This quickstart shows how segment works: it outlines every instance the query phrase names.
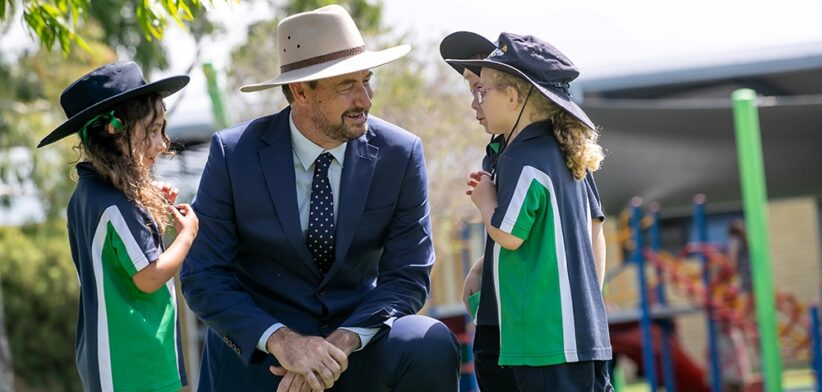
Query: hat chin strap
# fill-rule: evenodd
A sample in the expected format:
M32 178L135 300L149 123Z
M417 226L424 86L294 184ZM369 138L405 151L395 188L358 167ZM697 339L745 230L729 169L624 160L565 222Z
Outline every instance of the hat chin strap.
M500 156L509 143L513 133L516 128L517 127L526 106L534 85L530 85L526 98L515 122L511 130L503 139L502 145L500 151Z

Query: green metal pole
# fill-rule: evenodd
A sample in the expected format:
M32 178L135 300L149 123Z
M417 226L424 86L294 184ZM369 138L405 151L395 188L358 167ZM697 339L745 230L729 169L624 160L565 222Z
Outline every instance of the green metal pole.
M203 66L203 71L206 77L207 83L207 90L212 102L212 111L214 118L214 124L217 129L223 129L229 126L221 91L219 88L217 80L216 71L212 63L205 63Z
M735 128L741 183L750 259L752 267L756 313L761 343L762 363L766 392L781 392L782 367L778 343L775 299L772 277L771 250L768 232L768 216L766 187L757 104L756 92L750 89L739 89L732 93Z

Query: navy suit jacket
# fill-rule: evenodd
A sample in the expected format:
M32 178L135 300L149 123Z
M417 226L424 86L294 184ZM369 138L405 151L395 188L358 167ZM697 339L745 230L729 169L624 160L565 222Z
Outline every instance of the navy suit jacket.
M368 120L369 130L364 136L348 142L341 178L336 234L336 258L326 277L322 278L307 248L299 221L289 119L289 109L213 134L208 159L193 206L200 220L199 232L181 270L182 289L190 308L249 366L262 366L263 353L255 348L263 332L277 321L304 335L326 336L339 327L389 327L394 318L416 313L424 304L430 288L430 272L434 259L427 195L427 178L420 139L407 131L372 116ZM222 355L210 355L207 347L203 361L225 361Z

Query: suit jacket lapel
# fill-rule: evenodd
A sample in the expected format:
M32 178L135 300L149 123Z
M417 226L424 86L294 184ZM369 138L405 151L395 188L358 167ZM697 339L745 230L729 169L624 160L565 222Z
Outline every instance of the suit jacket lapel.
M326 277L326 281L339 269L344 261L349 249L364 209L368 196L378 153L378 148L368 143L372 134L370 130L364 135L357 139L350 141L346 153L345 161L340 181L340 191L336 231L335 260Z
M313 273L319 277L319 272L312 258L305 242L300 223L296 191L295 172L289 122L290 109L284 109L272 120L270 126L260 138L268 145L262 147L259 151L260 162L266 184L281 223L290 243L302 260Z

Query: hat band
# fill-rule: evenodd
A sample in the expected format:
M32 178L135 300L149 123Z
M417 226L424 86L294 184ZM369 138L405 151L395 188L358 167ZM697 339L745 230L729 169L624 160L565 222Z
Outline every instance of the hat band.
M539 84L546 86L555 88L560 90L566 95L571 96L570 89L570 84L566 82L543 82Z
M307 67L314 65L337 60L353 56L365 52L365 46L360 46L315 57L284 65L283 64L280 68L281 73L287 72Z

